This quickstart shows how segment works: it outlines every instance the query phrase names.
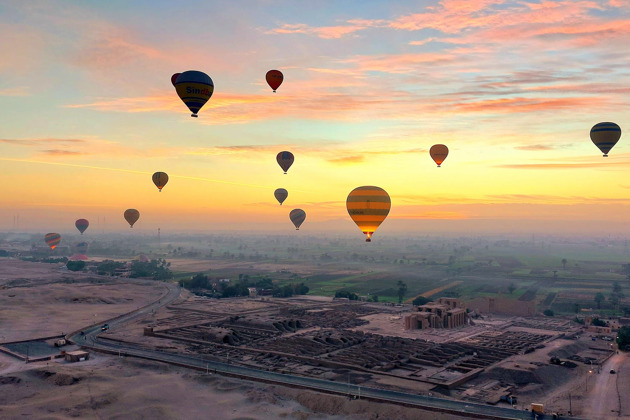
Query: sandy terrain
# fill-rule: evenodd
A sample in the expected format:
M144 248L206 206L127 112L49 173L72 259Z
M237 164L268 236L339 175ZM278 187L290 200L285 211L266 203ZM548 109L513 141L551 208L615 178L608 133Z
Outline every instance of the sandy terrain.
M0 395L0 417L4 419L31 418L62 419L76 418L139 419L215 419L238 420L290 419L308 420L325 419L337 420L404 419L464 419L458 416L449 416L385 404L377 404L307 391L249 382L182 369L159 363L93 354L91 360L74 364L56 362L18 365L0 354Z
M59 264L33 263L16 260L2 259L0 263L0 342L14 341L66 333L138 308L158 299L165 291L163 284L154 281L121 279L60 270Z
M0 419L30 418L61 419L77 418L140 419L227 419L231 420L296 419L304 420L315 419L424 419L457 420L463 418L385 404L381 404L283 387L231 379L151 362L92 353L89 361L72 364L60 360L27 364L0 352ZM77 329L135 309L160 298L164 287L158 282L117 279L60 270L59 265L30 263L2 258L0 262L0 342L52 335ZM227 301L220 305L213 305L212 310L230 311L232 303ZM167 311L143 322L155 322L157 317L171 315ZM256 302L251 302L252 310L257 310ZM196 299L185 293L183 299Z

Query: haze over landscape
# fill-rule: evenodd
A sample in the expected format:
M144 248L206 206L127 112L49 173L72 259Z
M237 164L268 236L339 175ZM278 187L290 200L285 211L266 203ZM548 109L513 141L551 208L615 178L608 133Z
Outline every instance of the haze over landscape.
M630 418L630 319L630 213L627 130L630 125L630 0L522 0L319 1L253 0L168 2L160 0L90 2L0 0L0 162L3 178L0 197L0 418L211 418L235 420L292 419L467 419ZM621 137L605 158L602 144L621 131ZM600 122L608 132L592 137ZM439 145L444 162L434 158Z

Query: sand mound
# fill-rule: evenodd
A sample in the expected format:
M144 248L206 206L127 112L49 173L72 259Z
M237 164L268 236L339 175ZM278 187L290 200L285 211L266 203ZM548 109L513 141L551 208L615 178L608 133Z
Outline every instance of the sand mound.
M19 384L21 381L21 379L17 377L9 376L5 377L0 377L0 385Z
M588 349L589 345L583 342L575 342L562 347L556 350L550 352L549 355L563 359L580 353Z

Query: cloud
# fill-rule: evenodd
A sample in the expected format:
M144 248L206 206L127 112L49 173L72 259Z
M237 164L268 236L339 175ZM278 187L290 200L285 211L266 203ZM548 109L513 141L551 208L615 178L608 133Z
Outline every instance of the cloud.
M81 156L88 155L88 153L86 153L75 151L66 150L52 149L48 149L50 150L45 150L40 153L47 156Z
M69 139L47 138L21 139L0 139L0 143L5 143L10 144L16 146L25 146L29 147L34 146L40 146L44 145L49 146L55 145L66 146L69 144L86 143L86 140L82 139Z
M374 27L378 27L386 24L386 21L382 20L352 19L342 25L332 26L314 27L304 24L288 24L286 23L277 28L266 31L265 34L300 34L315 35L320 38L327 39L338 39L346 35L352 34L359 31Z
M533 144L535 145L530 145L518 146L514 148L518 150L531 151L546 151L553 150L557 147L553 146L540 144Z
M340 164L344 165L351 164L363 163L365 161L365 157L361 155L351 155L349 156L344 156L333 158L327 159L328 162L336 164Z
M539 169L543 170L554 169L582 169L603 168L607 168L620 166L627 167L629 163L626 161L601 161L603 162L581 163L540 163L496 165L493 167L512 169Z
M0 89L0 96L13 96L17 97L24 96L30 96L30 92L28 87L24 86L17 86L15 87Z
M457 112L466 112L519 113L527 113L537 111L572 109L579 109L590 106L597 102L604 102L604 99L597 100L590 97L547 98L543 97L534 98L522 97L515 97L511 98L504 98L465 102L452 104Z

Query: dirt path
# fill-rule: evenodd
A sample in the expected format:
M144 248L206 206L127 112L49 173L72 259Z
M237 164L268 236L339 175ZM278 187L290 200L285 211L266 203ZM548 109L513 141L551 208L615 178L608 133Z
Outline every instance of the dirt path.
M442 291L458 285L464 282L460 280L456 281L455 281L448 284L428 291L413 297L406 300L405 299L405 303L412 303L415 299L419 297L423 297L427 298L432 296Z
M621 411L620 404L622 400L627 399L627 396L620 396L617 384L625 382L627 383L630 379L630 359L626 353L621 353L615 355L605 362L599 375L595 369L588 381L588 391L584 401L582 416L591 419L616 419ZM609 373L612 368L618 373L614 374Z

